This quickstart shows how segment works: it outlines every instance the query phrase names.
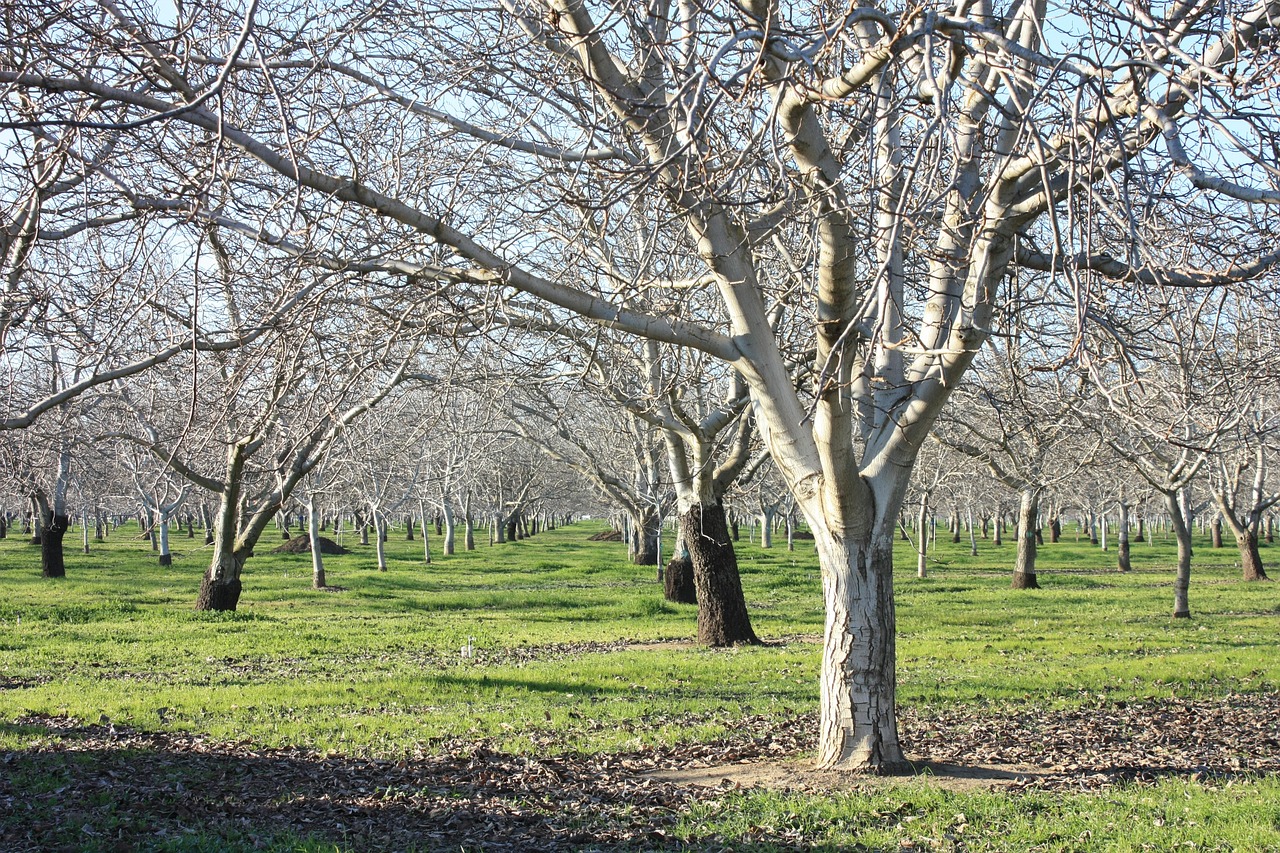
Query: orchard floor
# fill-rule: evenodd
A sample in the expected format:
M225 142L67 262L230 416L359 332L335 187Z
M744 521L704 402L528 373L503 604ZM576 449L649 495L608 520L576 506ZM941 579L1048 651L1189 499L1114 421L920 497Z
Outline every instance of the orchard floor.
M423 563L420 542L389 541L390 569L379 571L367 546L326 559L331 590L311 590L308 555L278 554L253 559L238 613L209 615L191 610L206 554L195 539L164 569L127 527L85 554L69 553L67 579L41 579L28 542L0 543L0 853L154 851L325 853L356 851L729 850L1280 851L1280 584L1242 584L1228 552L1197 548L1190 619L1169 619L1171 541L1145 543L1130 574L1116 574L1109 554L1076 539L1042 550L1041 590L1009 591L1006 547L939 542L926 579L915 578L910 553L897 555L899 727L913 775L870 778L814 770L821 597L813 554L739 543L744 590L762 646L708 651L692 643L695 609L664 602L652 569L628 565L619 543L589 541L601 526L583 524Z
M1280 772L1280 698L1273 694L1206 701L1179 699L1113 704L1045 714L991 714L957 709L927 717L905 711L902 734L916 771L911 777L857 777L816 770L806 762L814 720L743 719L739 735L711 742L609 755L518 756L499 751L483 741L451 741L433 755L392 761L317 754L300 749L258 748L251 742L218 743L199 736L133 730L104 721L87 725L67 718L32 716L7 724L33 738L33 748L0 754L0 813L6 816L0 844L5 851L209 849L211 831L223 849L453 850L811 849L807 840L762 828L751 839L728 845L718 834L705 838L682 823L685 812L752 788L823 797L835 792L901 795L906 785L964 794L990 788L1015 797L1023 792L1100 793L1120 785L1130 792L1172 778L1214 787ZM968 848L981 849L983 829L966 823ZM937 848L939 839L925 837L919 845L907 837L896 849ZM954 835L944 848L966 849Z

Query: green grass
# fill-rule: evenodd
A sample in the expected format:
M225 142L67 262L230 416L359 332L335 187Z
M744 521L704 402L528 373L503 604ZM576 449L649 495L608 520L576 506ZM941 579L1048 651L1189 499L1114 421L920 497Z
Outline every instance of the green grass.
M0 723L39 713L160 730L357 756L398 757L429 753L451 738L484 738L510 752L597 753L720 738L748 714L786 719L815 709L822 614L819 576L810 543L767 550L739 542L744 588L758 635L783 643L757 648L705 650L684 643L695 631L695 609L664 602L653 570L627 565L621 544L586 541L600 527L582 524L422 564L420 544L392 533L389 572L377 572L372 549L345 538L354 554L326 558L328 581L344 591L311 591L309 555L270 555L267 541L247 566L240 609L234 614L198 614L192 608L208 552L194 540L176 538L174 566L162 570L133 528L118 530L84 556L68 535L67 579L41 579L36 549L14 534L0 544ZM1172 541L1133 545L1133 573L1114 573L1113 558L1067 532L1063 542L1041 549L1040 591L1009 591L1013 546L981 542L978 558L940 536L927 579L916 579L909 545L898 543L899 702L922 709L973 705L1060 708L1094 702L1172 695L1204 697L1275 690L1280 678L1274 650L1280 598L1275 585L1239 583L1236 552L1197 544L1189 620L1172 620ZM885 847L962 840L967 849L1165 849L1188 842L1211 850L1280 848L1280 789L1274 779L1236 782L1234 791L1181 781L1071 796L946 793L919 781L890 785L868 795L822 797L746 792L685 814L682 828L692 839L714 834L744 845L797 836L814 845ZM36 735L20 726L0 725L0 749L29 750ZM1005 841L978 846L973 827L997 827ZM306 839L283 838L277 849L314 849ZM469 661L458 652L471 636L478 654ZM1280 555L1280 547L1263 546L1264 563Z

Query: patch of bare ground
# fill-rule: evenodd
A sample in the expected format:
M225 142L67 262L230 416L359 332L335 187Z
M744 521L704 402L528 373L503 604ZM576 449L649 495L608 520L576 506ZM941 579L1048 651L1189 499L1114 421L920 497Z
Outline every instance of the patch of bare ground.
M357 850L480 848L495 851L658 849L703 845L715 839L675 839L673 828L692 803L714 799L738 787L760 786L816 791L864 788L882 781L810 770L803 762L813 749L814 718L724 717L732 733L717 742L670 745L623 754L567 755L503 753L487 740L438 743L433 751L394 759L374 759L261 747L250 742L220 743L195 734L154 732L37 714L0 725L0 729L33 745L0 754L0 849L16 852L59 849L90 839L102 849L140 849L192 832L239 842L264 831L287 832ZM902 720L903 746L926 782L961 790L994 786L1013 793L1029 788L1070 791L1099 790L1120 783L1146 784L1164 776L1215 779L1280 771L1280 695L1234 694L1217 700L1153 699L1130 703L1102 701L1063 711L993 709L973 706L934 710L907 709ZM554 746L554 733L534 741ZM666 725L671 719L653 718L644 724Z

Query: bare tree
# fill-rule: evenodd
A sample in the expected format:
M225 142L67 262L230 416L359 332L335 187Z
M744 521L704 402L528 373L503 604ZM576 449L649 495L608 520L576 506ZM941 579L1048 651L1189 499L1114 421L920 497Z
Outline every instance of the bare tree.
M171 20L105 3L98 8L21 6L3 24L0 84L34 111L6 115L5 128L64 127L110 146L107 165L129 178L129 193L103 186L102 206L213 221L317 265L336 264L468 289L491 286L497 302L521 293L576 316L675 346L691 347L732 365L749 389L757 428L814 533L823 569L826 613L817 761L827 768L884 770L904 764L896 729L892 535L917 453L942 407L988 336L1012 269L1021 264L1067 278L1084 320L1104 281L1216 284L1255 277L1278 260L1259 209L1280 202L1280 180L1266 153L1275 137L1277 1L1244 6L1189 0L1155 10L1138 4L1054 8L1029 0L1000 13L986 0L953 9L749 0L715 9L698 3L504 0L486 10L448 0L369 8L184 6ZM540 224L539 213L569 205L592 209L611 243L635 239L638 220L670 222L678 240L650 248L684 260L664 282L649 276L562 278L565 267L591 263L598 239ZM1172 253L1142 214L1176 205L1200 219L1212 211L1221 239Z

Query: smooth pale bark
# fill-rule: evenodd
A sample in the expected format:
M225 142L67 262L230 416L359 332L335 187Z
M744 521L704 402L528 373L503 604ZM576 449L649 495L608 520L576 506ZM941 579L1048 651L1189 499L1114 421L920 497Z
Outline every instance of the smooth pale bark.
M761 506L760 524L761 534L760 547L766 549L772 548L773 542L772 534L776 513L776 508Z
M1165 492L1166 503L1169 510L1170 520L1177 542L1178 558L1174 586L1174 608L1173 617L1178 618L1189 618L1189 586L1191 571L1192 547L1191 531L1185 518L1179 492Z
M443 501L443 510L444 530L442 548L442 553L447 556L455 555L456 529L456 520L451 501L446 497Z
M90 553L89 524L89 514L87 509L82 511L81 521L82 527L82 551L85 555Z
M371 516L377 568L378 572L387 572L386 542L386 530L387 522L376 507L371 507ZM425 541L426 535L425 528L422 535Z
M917 519L916 549L917 553L917 578L927 578L927 550L928 540L926 532L929 510L927 494L922 494Z
M978 551L976 531L976 527L974 520L972 508L968 509L968 529L970 541L970 552L971 556L978 557Z
M307 509L307 522L313 572L312 585L314 589L325 589L327 585L320 541L320 514L317 509L314 496L308 496Z
M1037 543L1035 532L1038 525L1039 491L1034 489L1024 489L1020 496L1017 532L1017 552L1011 589L1039 589L1036 573Z
M158 526L159 554L159 566L172 566L172 556L170 550L169 540L170 536L170 523L167 515L161 514L161 519Z
M694 582L698 604L698 642L713 647L760 643L751 626L744 598L735 553L730 536L723 506L719 504L694 504L682 518L683 541L689 552L694 571Z

